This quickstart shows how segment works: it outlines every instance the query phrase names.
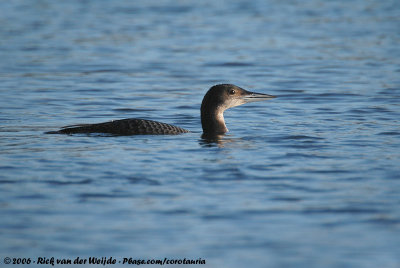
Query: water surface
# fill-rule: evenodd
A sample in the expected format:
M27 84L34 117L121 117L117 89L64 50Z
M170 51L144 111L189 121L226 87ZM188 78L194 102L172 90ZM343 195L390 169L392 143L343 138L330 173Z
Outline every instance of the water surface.
M1 257L50 257L105 256L143 258L202 258L212 267L399 267L400 225L400 104L400 6L398 1L272 1L162 1L5 1L0 4L0 149ZM229 133L217 141L202 140L199 113L201 100L208 88L217 83L232 83L250 90L279 96L269 101L249 104L229 110L225 114ZM70 124L99 122L130 117L150 119L178 125L193 132L178 136L150 136L108 137L100 135L46 135L42 133Z

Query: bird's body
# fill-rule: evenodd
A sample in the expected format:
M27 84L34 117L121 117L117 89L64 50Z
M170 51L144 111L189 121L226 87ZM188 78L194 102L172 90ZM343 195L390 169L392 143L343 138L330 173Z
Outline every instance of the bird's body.
M228 131L225 124L223 113L226 109L246 103L274 98L274 96L263 94L250 92L231 84L222 84L211 87L204 97L201 106L201 117L203 132L205 134L222 134ZM57 131L51 131L46 133L51 134L63 134L86 133L104 133L116 135L173 135L190 132L182 128L172 125L150 120L132 118L94 124L85 124L69 126L64 127Z
M64 127L58 131L52 132L48 132L48 134L63 134L86 133L104 133L118 135L174 135L191 132L182 128L172 125L155 121L135 118L125 119L111 121L102 123L92 124L87 124L68 126Z

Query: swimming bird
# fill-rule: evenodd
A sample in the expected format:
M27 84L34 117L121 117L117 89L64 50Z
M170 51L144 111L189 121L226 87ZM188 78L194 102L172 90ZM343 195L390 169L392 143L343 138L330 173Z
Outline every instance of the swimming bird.
M250 102L266 100L276 97L271 95L252 92L231 84L220 84L211 87L205 95L201 105L201 121L203 130L203 134L210 135L218 135L228 132L225 122L223 114L225 110L237 106ZM191 132L187 130L173 125L150 120L132 118L130 119L125 119L93 124L85 124L66 126L57 131L45 132L48 134L63 134L86 133L104 133L118 135L173 135Z

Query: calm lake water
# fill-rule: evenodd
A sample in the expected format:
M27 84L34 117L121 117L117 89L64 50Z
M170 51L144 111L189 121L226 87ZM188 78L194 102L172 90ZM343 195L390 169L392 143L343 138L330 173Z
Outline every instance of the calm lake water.
M189 265L195 267L400 267L400 2L396 0L319 1L1 1L0 8L0 262L6 257L53 257L57 258L100 257L147 259L204 259L207 265ZM204 94L213 84L232 83L252 91L276 95L276 99L237 107L226 112L225 117L230 132L219 140L209 141L201 139L199 108ZM184 127L193 133L176 136L141 136L107 137L99 135L46 135L42 133L70 124L100 122L131 117L151 119Z

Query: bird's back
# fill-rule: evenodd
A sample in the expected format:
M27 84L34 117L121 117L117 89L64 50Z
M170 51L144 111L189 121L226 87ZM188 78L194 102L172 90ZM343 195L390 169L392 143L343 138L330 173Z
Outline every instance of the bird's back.
M126 119L111 121L103 123L93 124L85 124L79 125L67 126L58 131L46 132L49 134L64 134L87 133L105 133L117 135L171 135L184 133L188 133L189 131L179 127L172 125L155 121L149 120L139 119L134 118L130 119Z

